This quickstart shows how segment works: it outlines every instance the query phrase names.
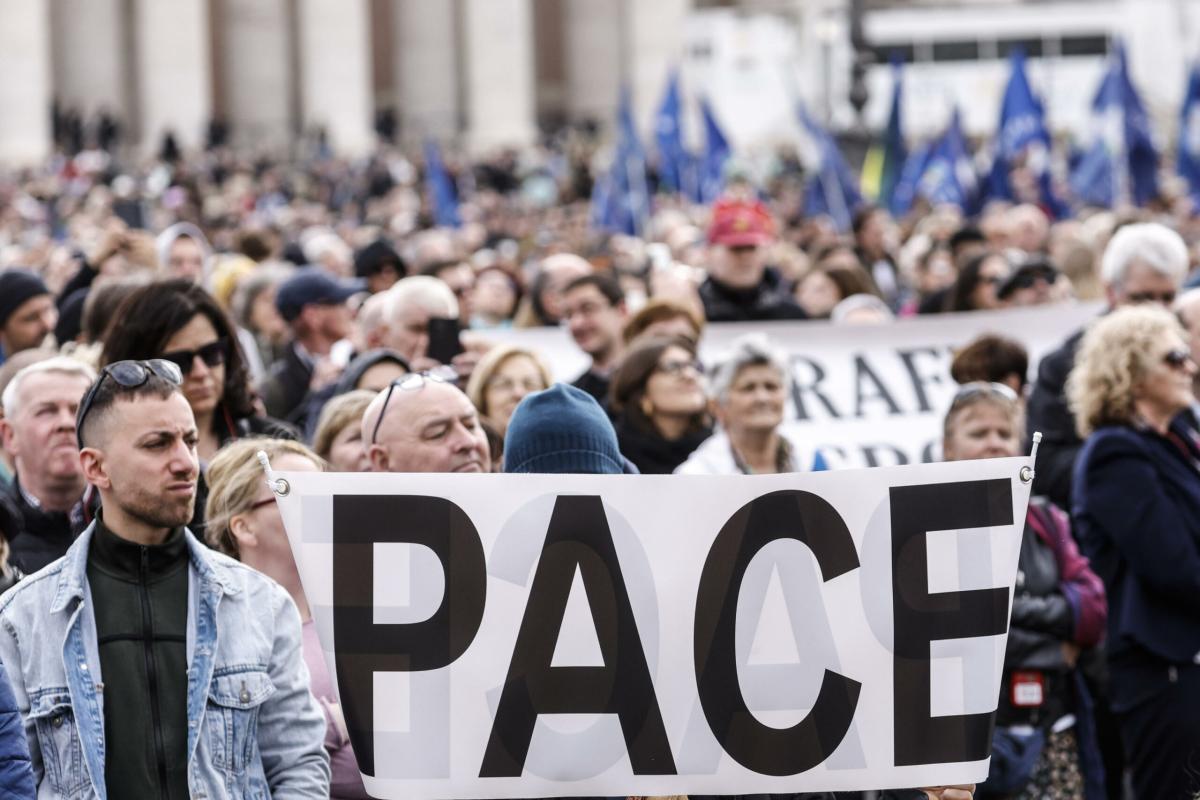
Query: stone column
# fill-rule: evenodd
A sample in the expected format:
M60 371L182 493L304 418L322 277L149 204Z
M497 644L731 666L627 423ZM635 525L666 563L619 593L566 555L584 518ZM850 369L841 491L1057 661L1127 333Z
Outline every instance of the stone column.
M213 0L224 4L219 41L223 67L221 74L225 112L231 127L233 141L243 146L260 147L276 147L284 145L291 139L293 114L292 104L294 75L290 67L288 0Z
M138 0L135 19L136 59L141 145L144 150L156 151L165 132L172 131L181 147L197 147L203 144L212 113L211 59L208 0Z
M624 36L622 22L624 0L566 0L565 19L567 96L568 112L573 120L595 119L607 124L614 112L621 82L626 76L627 64L623 64Z
M79 111L86 120L106 109L123 123L129 122L129 112L127 71L130 67L123 29L124 18L120 0L54 0L50 3L53 41L52 53L54 94L64 108Z
M626 42L627 80L631 86L636 124L643 134L652 133L654 115L664 93L669 70L682 64L684 53L684 22L692 7L692 0L655 0L651 2L624 0L624 21Z
M411 142L429 135L439 138L451 137L458 134L461 114L459 84L461 80L455 3L442 0L430 3L425 0L394 0L393 21L398 116L402 135Z
M349 155L363 154L374 146L369 23L369 8L367 0L299 0L299 56L301 79L301 117L304 128L325 127L334 151Z
M52 133L50 124L51 100L50 14L46 0L0 0L0 75L5 76L0 82L0 162L7 164L33 164L50 154Z
M475 151L503 145L526 145L536 138L533 33L533 22L529 0L463 0L463 33L461 50L466 63L464 102L466 106L467 145Z

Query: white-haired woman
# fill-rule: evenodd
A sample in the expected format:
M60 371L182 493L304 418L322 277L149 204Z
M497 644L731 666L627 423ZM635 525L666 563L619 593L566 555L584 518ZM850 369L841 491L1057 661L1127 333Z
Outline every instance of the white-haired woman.
M1095 322L1084 337L1066 387L1080 435L1087 438L1075 465L1072 488L1075 533L1107 591L1109 609L1106 646L1110 680L1110 703L1119 723L1137 797L1192 798L1200 791L1200 447L1193 432L1177 415L1192 404L1195 372L1183 330L1172 314L1148 302L1140 306L1119 309Z
M720 427L675 470L676 474L766 474L824 470L827 466L820 452L799 438L781 431L790 374L785 360L769 343L765 336L751 334L735 340L730 355L716 367L711 376L711 411Z

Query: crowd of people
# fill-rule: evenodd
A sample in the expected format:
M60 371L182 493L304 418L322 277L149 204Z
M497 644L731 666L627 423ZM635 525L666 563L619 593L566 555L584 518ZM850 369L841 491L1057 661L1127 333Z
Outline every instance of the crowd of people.
M872 205L857 210L850 231L804 213L795 165L784 159L755 181L734 173L716 204L701 208L661 194L643 236L608 235L588 228L588 144L569 137L555 146L449 163L462 193L460 228L437 228L418 162L387 146L365 161L248 159L220 149L125 171L107 152L91 149L0 181L0 723L0 783L13 797L54 796L367 797L278 511L252 454L263 449L280 470L743 475L827 470L824 454L785 420L789 362L764 334L742 336L719 363L701 363L697 348L709 324L829 318L834 324L887 326L908 316L1104 299L1108 310L1036 365L1012 338L986 334L957 353L951 374L962 385L946 414L942 452L947 461L1018 455L1035 429L1044 435L1024 531L989 778L982 786L916 789L918 797L1106 798L1195 798L1200 779L1200 290L1184 290L1200 257L1200 220L1177 203L1154 211L1086 209L1057 222L1035 204L992 204L972 220L953 208L921 206L903 221ZM567 386L537 350L493 340L490 331L560 326L587 359L587 368Z

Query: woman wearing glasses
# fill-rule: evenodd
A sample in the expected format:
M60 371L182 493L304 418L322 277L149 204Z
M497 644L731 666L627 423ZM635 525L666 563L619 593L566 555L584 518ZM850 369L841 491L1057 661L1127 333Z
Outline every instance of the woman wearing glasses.
M549 369L535 351L513 345L500 345L493 348L480 360L468 381L465 392L480 414L502 437L517 405L527 395L548 388L552 382Z
M1110 602L1106 650L1109 669L1111 708L1117 714L1137 797L1192 798L1200 791L1200 449L1193 431L1177 416L1194 402L1193 383L1197 368L1191 359L1183 331L1173 315L1160 308L1144 305L1122 308L1096 321L1084 336L1066 389L1080 435L1087 438L1075 464L1072 489L1073 511L1079 541L1104 582Z
M703 381L703 369L697 358L695 345L685 338L650 338L627 353L612 379L610 405L616 416L615 425L622 454L644 474L671 474L712 433Z
M294 432L276 421L257 414L250 388L246 362L237 341L234 326L209 293L189 281L176 279L148 284L133 291L119 306L105 340L101 358L101 366L118 361L160 358L178 365L183 377L182 390L195 416L199 437L197 451L203 465L192 529L198 532L203 524L204 499L207 491L204 476L207 463L226 442L249 435L267 435L294 438Z
M1031 503L1025 520L998 708L989 781L979 786L979 798L1102 797L1103 782L1086 699L1080 695L1075 670L1081 651L1098 644L1103 634L1106 609L1103 586L1075 545L1065 513L1037 497ZM1009 386L997 383L973 382L962 385L944 420L943 454L946 461L1019 456L1023 427L1021 402Z

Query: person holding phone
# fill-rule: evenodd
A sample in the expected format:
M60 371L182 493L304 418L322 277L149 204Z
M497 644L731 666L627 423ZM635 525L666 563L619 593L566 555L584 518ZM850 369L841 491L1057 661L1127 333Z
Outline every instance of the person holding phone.
M488 346L483 340L473 340L463 334L459 315L460 307L452 289L442 281L426 274L404 278L389 290L381 339L383 346L396 352L407 361L414 372L428 371L444 365L453 366L461 381L465 381Z

